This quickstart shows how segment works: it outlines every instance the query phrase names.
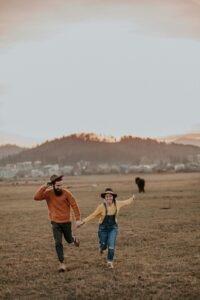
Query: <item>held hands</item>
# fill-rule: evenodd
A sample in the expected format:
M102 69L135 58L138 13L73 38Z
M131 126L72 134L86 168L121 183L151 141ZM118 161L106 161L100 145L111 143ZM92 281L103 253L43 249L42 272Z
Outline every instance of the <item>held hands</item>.
M80 220L76 221L76 227L79 228L83 225L84 225L84 221Z

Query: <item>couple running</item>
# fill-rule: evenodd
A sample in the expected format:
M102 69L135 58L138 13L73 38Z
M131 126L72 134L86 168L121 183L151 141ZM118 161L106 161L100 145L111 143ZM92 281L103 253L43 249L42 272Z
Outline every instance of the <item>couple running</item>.
M63 272L66 270L66 266L64 262L64 254L62 240L62 235L67 242L79 248L79 240L75 237L72 234L70 215L70 206L73 210L76 221L76 227L80 227L88 223L97 217L99 217L99 228L98 232L100 248L100 254L102 255L106 249L108 249L107 256L107 264L109 268L113 268L113 261L118 230L117 219L118 213L121 208L132 203L134 198L134 195L127 200L121 201L116 200L117 196L112 190L111 188L107 188L101 195L104 201L96 209L91 215L82 220L81 219L80 211L76 199L69 190L63 188L63 176L52 175L49 182L45 185L41 186L34 196L34 200L40 201L41 200L46 200L49 214L49 218L51 222L56 251L59 262L58 272Z

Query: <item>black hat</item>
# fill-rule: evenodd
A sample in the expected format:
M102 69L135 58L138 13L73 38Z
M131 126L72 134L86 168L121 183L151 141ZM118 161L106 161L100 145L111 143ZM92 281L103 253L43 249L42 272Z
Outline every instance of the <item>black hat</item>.
M48 182L48 184L52 184L51 185L55 183L57 181L61 181L63 177L63 175L61 175L59 176L54 174L54 176L53 174L50 178L50 182Z
M101 197L104 199L105 199L105 195L108 194L112 194L115 199L117 197L117 193L116 195L111 188L106 188L104 193L101 193Z

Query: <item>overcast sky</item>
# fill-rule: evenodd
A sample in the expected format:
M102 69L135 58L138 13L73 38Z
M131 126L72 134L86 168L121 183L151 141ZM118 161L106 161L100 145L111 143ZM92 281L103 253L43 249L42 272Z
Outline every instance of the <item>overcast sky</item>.
M200 1L166 1L165 6L161 0L119 1L73 1L55 0L37 1L20 0L4 1L0 0L0 136L7 136L11 140L11 136L26 137L30 143L80 132L91 132L119 137L127 134L144 137L158 137L189 132L200 131Z

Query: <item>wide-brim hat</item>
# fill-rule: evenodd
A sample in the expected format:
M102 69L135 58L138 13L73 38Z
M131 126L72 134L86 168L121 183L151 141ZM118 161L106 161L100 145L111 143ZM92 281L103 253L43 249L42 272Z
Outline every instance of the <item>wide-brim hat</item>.
M105 199L105 195L108 194L114 195L113 196L115 199L117 196L117 194L113 192L114 191L110 188L106 188L105 191L106 192L101 193L101 197L104 199Z
M50 177L50 182L47 183L49 184L53 184L57 181L61 181L63 177L63 175L55 175L55 174Z

